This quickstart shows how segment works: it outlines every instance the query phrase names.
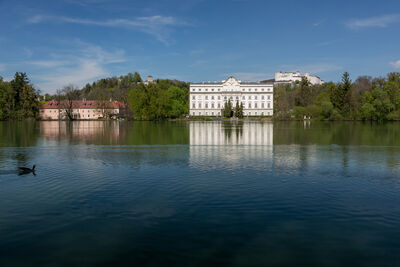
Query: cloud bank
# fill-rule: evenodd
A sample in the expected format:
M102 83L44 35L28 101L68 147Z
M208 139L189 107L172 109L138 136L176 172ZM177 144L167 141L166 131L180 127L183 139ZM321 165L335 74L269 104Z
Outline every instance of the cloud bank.
M171 31L173 27L182 26L188 26L189 24L176 18L169 16L164 16L158 15L143 17L139 17L132 19L119 18L115 19L101 20L95 20L83 18L77 18L61 16L36 15L28 18L27 23L34 24L46 22L66 23L90 26L111 27L116 27L129 29L141 31L148 34L154 36L158 40L166 44L169 44L169 36Z
M353 19L346 23L347 27L351 29L356 29L372 27L379 28L383 28L387 27L391 24L396 23L400 21L400 14L386 14L388 15L377 16L368 18L360 19Z

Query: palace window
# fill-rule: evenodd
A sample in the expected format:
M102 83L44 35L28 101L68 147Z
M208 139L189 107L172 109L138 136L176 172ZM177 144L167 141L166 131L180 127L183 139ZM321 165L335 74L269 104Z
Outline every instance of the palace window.
M205 91L208 91L208 89L205 89Z
M245 96L242 96L242 100L245 100Z
M212 112L212 116L214 116L214 112Z
M255 112L255 115L257 115L257 112Z
M263 96L265 95L262 95L262 99L263 101L265 97Z
M257 89L254 90L257 91Z
M195 96L193 96L192 99L195 100Z
M205 112L206 117L208 114L208 112Z
M198 108L201 108L201 103L199 103L198 106Z
M270 108L270 103L269 104L268 102L267 107Z
M193 102L192 107L195 108L195 103L194 104Z
M233 96L230 96L230 99L233 100Z
M208 108L208 103L205 103L205 108Z
M224 96L224 100L227 100L227 96Z
M239 100L239 96L236 96L236 100Z
M218 108L220 108L220 103L218 103Z
M220 115L220 112L218 112L218 115Z
M208 96L206 94L205 99L208 100Z
M214 89L210 89L213 91L214 91Z
M256 102L254 107L257 108L257 104Z
M264 91L264 88L260 89L263 91Z
M211 107L214 108L214 103L213 104L212 102Z
M249 103L248 106L248 108L251 108L251 103Z
M199 89L199 93L201 90L202 89Z
M256 101L258 98L256 94L255 99Z
M263 109L265 105L263 104L265 103L262 103L262 107Z
M270 95L268 95L267 99L270 100Z
M251 100L251 96L248 96L248 99Z
M195 112L193 112L193 117L195 114Z
M264 112L262 112L261 115L264 116Z

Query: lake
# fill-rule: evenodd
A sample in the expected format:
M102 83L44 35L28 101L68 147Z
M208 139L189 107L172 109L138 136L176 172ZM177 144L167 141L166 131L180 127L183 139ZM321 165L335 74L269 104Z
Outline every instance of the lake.
M0 122L0 266L50 266L93 265L158 266L164 265L187 266L400 266L400 123L322 122L126 122L109 121L42 122L27 121L23 122ZM35 174L18 175L17 166L29 167L37 165Z

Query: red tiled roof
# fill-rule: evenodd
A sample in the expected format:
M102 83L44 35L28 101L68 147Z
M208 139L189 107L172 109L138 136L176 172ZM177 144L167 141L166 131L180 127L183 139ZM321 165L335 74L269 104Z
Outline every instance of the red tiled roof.
M103 108L103 107L112 109L125 108L126 106L124 103L116 101L104 101L104 102L93 100L86 101L82 101L78 100L79 101L73 101L72 106L72 108L76 109L95 108ZM53 109L64 108L67 104L67 100L62 100L64 101L49 101L42 105L41 109Z

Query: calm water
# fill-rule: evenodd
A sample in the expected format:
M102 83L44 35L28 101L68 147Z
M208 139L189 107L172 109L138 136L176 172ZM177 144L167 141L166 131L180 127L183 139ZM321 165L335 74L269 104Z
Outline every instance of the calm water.
M344 266L400 266L400 123L382 124L354 123L229 123L205 122L171 123L129 122L0 122L0 266L24 265L49 266L93 265L156 266L166 265L187 266ZM30 166L35 163L37 167L36 175L17 175L16 166Z

